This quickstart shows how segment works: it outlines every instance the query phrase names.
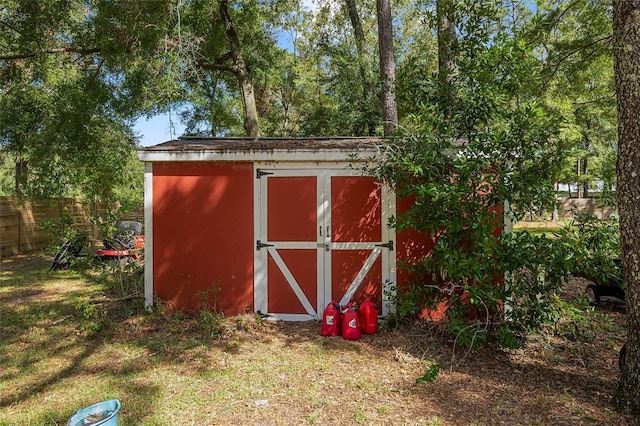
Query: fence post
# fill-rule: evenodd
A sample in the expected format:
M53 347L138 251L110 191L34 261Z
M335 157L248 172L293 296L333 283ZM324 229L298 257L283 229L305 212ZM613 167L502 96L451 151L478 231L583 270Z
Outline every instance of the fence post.
M21 245L22 239L22 215L20 211L17 212L18 218L18 253L22 253L22 243Z

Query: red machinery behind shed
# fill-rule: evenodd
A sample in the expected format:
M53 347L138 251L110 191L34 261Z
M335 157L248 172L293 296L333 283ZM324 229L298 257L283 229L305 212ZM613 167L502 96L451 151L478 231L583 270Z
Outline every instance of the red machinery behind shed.
M373 138L256 139L242 138L182 138L141 150L138 157L145 162L145 294L147 306L152 306L155 295L173 308L189 311L199 310L203 302L227 315L255 312L286 320L320 319L325 306L333 299L343 305L368 298L382 308L382 316L390 311L389 297L396 286L407 282L408 276L396 268L401 262L428 253L432 241L417 234L397 234L386 226L389 218L396 213L396 197L391 191L353 167L353 153L362 159L376 156L383 139Z

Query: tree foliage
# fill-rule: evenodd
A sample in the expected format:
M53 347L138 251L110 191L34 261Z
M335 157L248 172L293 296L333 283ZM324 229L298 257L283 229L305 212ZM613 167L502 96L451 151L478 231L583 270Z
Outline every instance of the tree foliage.
M615 152L617 143L611 33L610 2L582 0L571 2L544 2L541 11L530 27L536 33L533 37L544 59L543 82L543 101L550 112L562 118L563 124L560 140L566 159L559 166L555 179L559 182L572 185L577 193L571 194L587 196L596 181L600 181L606 194L611 192L615 184Z
M532 205L552 205L554 198L552 168L557 161L558 119L549 116L537 98L536 89L543 67L531 43L511 26L502 2L484 1L471 6L450 1L450 16L455 17L457 39L446 48L447 55L454 58L456 71L451 73L451 66L438 68L446 77L416 67L409 75L414 77L406 85L422 102L408 118L407 134L388 145L384 151L384 161L368 170L393 187L399 196L411 200L409 209L398 213L391 224L399 231L416 230L433 239L433 248L430 253L407 267L417 274L415 284L400 297L399 304L404 313L418 310L425 302L436 303L443 301L449 306L450 330L466 343L476 342L487 329L487 324L502 324L507 304L509 317L518 326L536 328L550 319L555 294L568 272L569 255L567 247L546 237L535 237L526 233L504 234L499 231L505 205L511 218L519 217ZM474 326L465 325L469 318L477 320Z
M43 2L18 0L9 2L0 9L0 21L4 29L0 41L0 75L2 90L0 122L2 151L20 164L25 164L28 177L17 190L27 195L54 196L81 190L84 196L106 198L113 196L116 185L127 185L124 168L131 165L126 160L135 148L135 139L130 127L139 115L151 115L182 104L193 105L181 114L195 131L205 121L209 128L228 132L238 121L237 117L244 117L245 129L250 122L251 134L257 134L257 114L248 119L253 89L249 66L257 76L274 58L275 41L269 34L269 23L275 14L275 3L246 2L229 6L229 2L119 1L98 0L94 1ZM236 116L214 113L231 104L229 93L242 88L242 106Z
M90 22L95 18L87 10L83 2L54 2L16 1L6 3L0 11L0 21L4 31L0 32L0 83L2 88L0 99L0 149L4 156L12 159L27 171L27 179L18 180L16 193L34 196L77 195L77 190L86 196L110 199L116 186L120 183L135 143L128 119L130 115L123 109L123 99L128 96L126 88L110 70L110 62L114 58L96 56L108 41Z
M171 111L186 125L188 134L219 135L246 135L248 91L255 97L255 122L259 118L260 133L267 136L352 135L383 134L381 98L383 84L375 70L379 67L376 2L318 1L314 12L304 8L299 0L275 1L160 0L145 3L131 0L55 1L7 0L0 10L0 79L2 90L2 151L15 160L28 165L29 193L56 192L43 178L61 183L57 191L83 181L81 160L100 150L86 146L103 143L95 136L106 133L120 141L103 144L115 153L134 149L134 138L129 129L137 117ZM454 0L405 0L393 4L393 39L398 78L395 90L401 128L410 129L417 124L413 117L425 112L435 100L444 108L444 91L456 87L463 91L449 102L453 107L450 123L466 135L478 123L467 123L459 112L474 109L476 118L491 105L531 98L557 123L556 159L551 178L556 183L603 181L606 189L614 189L615 125L611 63L609 3L589 0L539 2L535 10L525 1L471 3ZM451 59L466 72L452 73L454 86L435 85L438 73L438 10L454 23L459 39L452 42ZM510 49L511 61L488 54L488 50ZM531 74L509 70L503 67L531 68ZM495 99L487 92L497 85L502 86ZM231 26L237 39L233 43L227 30ZM476 55L469 47L481 46ZM458 61L458 50L466 52ZM88 153L76 158L77 151Z

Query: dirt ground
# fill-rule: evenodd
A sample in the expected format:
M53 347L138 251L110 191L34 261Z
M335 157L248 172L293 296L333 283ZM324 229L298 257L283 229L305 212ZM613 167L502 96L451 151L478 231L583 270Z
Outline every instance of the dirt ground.
M405 402L420 401L420 405L404 406L405 411L413 412L414 419L432 419L430 424L441 425L572 425L591 424L614 425L635 424L632 419L615 413L609 402L619 380L618 352L624 342L618 326L624 326L624 303L608 299L596 310L608 319L600 335L576 336L573 331L562 335L530 336L521 349L507 350L491 345L469 352L461 348L454 351L450 341L436 330L415 324L393 331L385 331L375 336L366 336L363 350L378 351L377 359L386 361L392 353L396 363L385 364L387 378L405 374L403 387L398 387L399 395L408 395ZM270 326L276 334L310 340L317 339L318 327L315 323L298 324L278 323ZM432 383L415 383L415 378L425 371L422 359L435 359L441 367L440 373ZM360 365L351 369L347 362L335 367L343 375L363 375ZM582 281L573 281L565 296L579 295L584 289ZM369 397L364 397L357 403L362 406L370 405ZM403 368L398 369L396 362L402 363ZM395 403L402 404L402 397Z
M239 398L224 402L224 410L212 403L206 409L217 412L217 421L211 424L390 424L465 425L575 425L590 424L613 425L635 424L632 419L615 413L609 402L619 380L618 353L625 339L624 302L605 298L595 311L583 316L573 313L543 334L529 336L520 349L508 350L489 344L479 350L467 351L452 344L439 327L415 323L407 324L352 342L320 336L319 322L294 323L259 321L248 315L240 328L238 319L224 319L235 324L233 333L216 339L207 353L188 358L185 352L160 347L148 350L149 354L135 363L142 373L145 368L157 365L151 358L159 358L188 375L195 365L205 364L235 371L239 381L249 361L260 364L261 354L272 352L279 355L282 364L293 363L287 371L265 358L262 379L269 397ZM122 318L112 334L105 338L110 343L121 345L134 342L139 346L162 335L171 340L175 332L176 321L163 323L164 319ZM584 292L586 281L574 278L566 287L561 299L575 302ZM43 261L24 257L2 263L2 269L22 267L32 261L35 267L42 267ZM194 339L194 319L185 318L179 325L182 340ZM415 382L434 361L441 367L440 372L432 382ZM29 293L14 292L15 300L6 294L1 300L2 304L28 303ZM157 424L151 419L128 417L123 409L124 424ZM9 407L18 404L10 395L0 395ZM156 410L162 410L163 400L155 403ZM199 390L198 397L204 399L209 394ZM322 366L324 358L331 363L330 368ZM310 394L312 388L319 394Z

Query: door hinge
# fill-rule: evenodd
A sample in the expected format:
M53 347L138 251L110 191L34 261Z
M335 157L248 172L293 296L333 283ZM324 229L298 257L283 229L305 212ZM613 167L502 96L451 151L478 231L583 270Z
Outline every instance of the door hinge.
M257 168L256 171L256 178L259 179L263 176L268 175L272 175L275 173L271 172L268 172L263 170L259 168Z
M256 243L256 250L260 250L262 248L267 247L271 247L275 246L273 244L269 244L261 242L261 240L257 240Z
M374 246L379 247L385 247L392 251L394 250L394 243L391 239L388 243L381 244L377 244Z

